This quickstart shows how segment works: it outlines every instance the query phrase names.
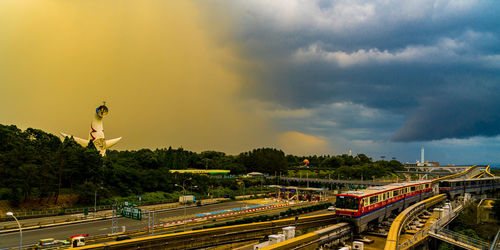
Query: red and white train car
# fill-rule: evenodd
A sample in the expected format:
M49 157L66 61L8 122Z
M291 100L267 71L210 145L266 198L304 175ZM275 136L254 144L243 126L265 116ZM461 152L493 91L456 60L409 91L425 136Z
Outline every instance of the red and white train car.
M430 197L434 195L433 190L432 181L410 181L412 182L394 183L388 185L382 186L369 187L368 189L356 191L348 191L344 193L336 195L336 207L335 214L340 218L346 218L353 222L358 232L365 231L369 223L374 222L380 223L394 212L400 212L412 204Z

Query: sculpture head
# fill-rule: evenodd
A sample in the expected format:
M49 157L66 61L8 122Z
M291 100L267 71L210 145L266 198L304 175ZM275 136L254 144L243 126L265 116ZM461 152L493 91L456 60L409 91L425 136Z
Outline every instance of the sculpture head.
M97 108L96 109L96 114L101 118L102 118L108 114L108 109L105 105L104 103L103 105L102 105Z

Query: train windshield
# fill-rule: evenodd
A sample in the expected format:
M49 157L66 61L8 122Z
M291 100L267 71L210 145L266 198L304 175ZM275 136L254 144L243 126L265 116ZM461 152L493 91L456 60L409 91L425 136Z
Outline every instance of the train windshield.
M336 199L336 208L341 209L345 209L358 210L359 200L357 197L343 196L339 195Z

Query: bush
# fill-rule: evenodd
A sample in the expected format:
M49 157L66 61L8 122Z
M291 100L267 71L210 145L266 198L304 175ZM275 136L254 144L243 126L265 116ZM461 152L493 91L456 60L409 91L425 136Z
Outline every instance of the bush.
M0 200L6 200L10 199L12 191L12 189L8 188L0 188Z

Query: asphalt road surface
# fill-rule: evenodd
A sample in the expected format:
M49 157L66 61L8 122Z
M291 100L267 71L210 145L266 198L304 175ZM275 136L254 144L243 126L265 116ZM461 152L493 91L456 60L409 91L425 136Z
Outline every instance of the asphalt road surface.
M32 245L36 243L41 239L50 238L61 240L69 238L72 235L87 233L90 235L101 235L111 233L111 219L105 220L84 223L74 224L23 231L23 245ZM188 207L186 210L187 215L216 211L235 208L240 208L249 205L256 205L251 203L237 202L224 202L226 203L214 204L198 207ZM143 220L141 221L125 218L118 218L118 230L122 231L122 226L126 226L126 230L133 230L147 227L149 221L145 217L146 213L143 213ZM19 232L13 232L9 233L0 234L0 248L19 247ZM171 217L184 216L184 209L176 209L160 212L155 212L155 219L157 225L161 219Z

